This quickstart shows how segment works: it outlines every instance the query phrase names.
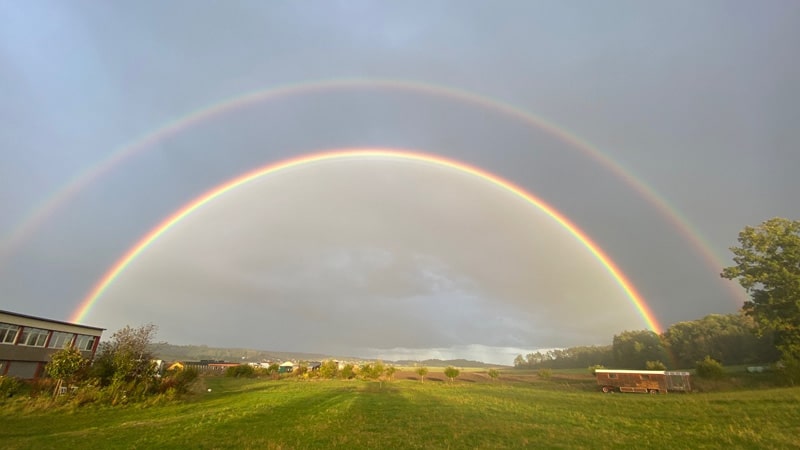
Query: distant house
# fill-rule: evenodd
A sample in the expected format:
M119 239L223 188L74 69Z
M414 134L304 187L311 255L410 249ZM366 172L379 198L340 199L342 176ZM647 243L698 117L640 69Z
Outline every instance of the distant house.
M315 371L320 369L321 367L321 362L317 361L312 361L308 363L308 367L307 365L309 371Z
M223 372L229 368L241 365L240 363L224 362L220 362L218 363L210 363L208 364L208 368L213 371L216 371Z
M102 333L105 329L32 316L0 310L0 375L17 377L24 379L36 379L44 373L44 367L51 359L51 355L73 344L88 359L93 359Z
M227 367L239 365L239 363L229 363L222 360L209 360L206 359L198 361L183 361L182 363L185 367L194 369L201 373L216 372L224 371Z
M295 365L292 361L287 361L279 365L279 373L291 373L294 369Z

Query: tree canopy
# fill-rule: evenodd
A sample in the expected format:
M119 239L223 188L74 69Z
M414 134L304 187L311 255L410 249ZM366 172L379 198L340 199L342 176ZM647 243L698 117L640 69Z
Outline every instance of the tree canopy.
M451 382L453 382L455 378L459 376L460 372L460 370L452 366L448 366L444 371L445 376L449 378Z
M744 303L744 311L753 317L762 333L769 331L774 332L775 345L780 351L784 362L797 366L800 361L800 221L794 221L782 218L772 218L755 227L747 226L738 235L739 246L731 248L735 265L723 269L721 276L728 279L735 280L749 293L750 299Z
M134 328L128 326L115 332L108 341L101 343L93 368L96 374L104 385L114 382L125 382L151 379L155 374L155 367L152 361L154 357L148 348L158 329L155 325L149 324Z
M47 374L57 380L56 386L54 392L54 396L58 394L61 387L65 380L68 384L73 377L87 365L88 361L83 357L81 352L75 347L71 345L58 351L51 356L51 361L45 367Z
M415 370L415 371L420 377L420 381L423 382L424 382L424 378L428 373L429 371L427 367L420 367Z
M613 349L614 360L617 366L635 369L645 369L648 361L664 361L666 358L666 352L659 335L653 331L647 330L642 330L638 331L626 331L614 336L612 345Z

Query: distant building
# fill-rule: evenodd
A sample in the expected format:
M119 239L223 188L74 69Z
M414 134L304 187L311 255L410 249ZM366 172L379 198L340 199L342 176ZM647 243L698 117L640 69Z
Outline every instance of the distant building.
M81 351L84 357L93 359L99 343L104 328L93 327L48 319L0 310L0 375L7 376L12 376L24 379L35 379L43 374L44 365L50 361L51 355L63 348L73 345Z

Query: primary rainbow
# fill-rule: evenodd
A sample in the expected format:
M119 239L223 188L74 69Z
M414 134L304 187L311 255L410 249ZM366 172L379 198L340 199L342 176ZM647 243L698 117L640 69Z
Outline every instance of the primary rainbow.
M344 149L306 155L268 165L246 173L220 185L182 207L145 235L112 266L81 303L70 319L73 322L81 323L92 307L105 291L133 260L173 226L203 206L230 191L261 177L298 166L324 161L346 159L389 158L423 162L456 170L485 180L510 192L536 207L553 219L583 244L606 269L625 292L650 329L658 333L662 330L653 313L630 281L602 249L564 215L545 202L512 183L486 171L464 163L441 157L417 152L391 149Z

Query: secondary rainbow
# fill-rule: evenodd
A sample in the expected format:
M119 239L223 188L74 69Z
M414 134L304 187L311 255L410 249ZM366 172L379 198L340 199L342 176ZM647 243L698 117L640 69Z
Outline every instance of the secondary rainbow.
M170 122L164 126L112 152L110 156L83 171L31 210L26 216L0 243L0 262L23 242L55 212L64 206L68 201L94 181L130 157L154 147L156 143L181 131L229 112L255 104L289 96L314 94L328 91L371 88L413 92L446 98L492 110L553 135L599 163L632 188L658 211L692 246L703 259L715 277L725 264L725 259L716 254L708 242L679 211L647 184L638 178L629 170L574 134L557 125L516 106L464 90L427 83L403 80L369 79L337 79L289 84L247 93L209 105ZM744 291L736 287L734 283L725 283L726 287L739 305L746 299Z
M654 315L632 283L602 249L571 221L553 207L514 184L486 171L464 163L441 157L412 151L389 149L344 149L306 155L272 164L251 171L222 184L207 192L178 210L154 228L143 237L110 268L81 303L70 319L74 322L82 322L92 307L106 290L131 262L173 226L200 208L230 191L261 177L298 166L332 160L381 158L423 162L456 170L482 179L506 190L538 208L565 229L587 248L606 269L624 291L644 320L649 328L659 333L663 330Z

